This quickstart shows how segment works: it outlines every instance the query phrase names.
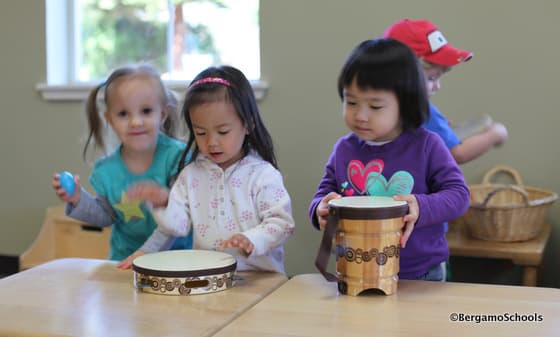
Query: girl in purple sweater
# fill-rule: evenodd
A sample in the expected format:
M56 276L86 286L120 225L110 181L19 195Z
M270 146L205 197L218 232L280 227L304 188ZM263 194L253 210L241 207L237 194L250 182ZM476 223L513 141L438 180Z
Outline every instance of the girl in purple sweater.
M338 91L343 103L343 118L351 132L337 141L325 167L325 172L309 207L309 218L316 228L323 230L327 221L329 200L343 196L361 195L392 196L394 200L407 201L410 212L404 217L405 225L401 239L399 279L445 280L445 263L449 253L444 231L444 223L459 217L467 210L469 203L469 191L460 169L439 136L421 127L428 116L428 102L422 70L414 53L405 45L395 40L384 38L363 41L349 55L340 73L338 81Z

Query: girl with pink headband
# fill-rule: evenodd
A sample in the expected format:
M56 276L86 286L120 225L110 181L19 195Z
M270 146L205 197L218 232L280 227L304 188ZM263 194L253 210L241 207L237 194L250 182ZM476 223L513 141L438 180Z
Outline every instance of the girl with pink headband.
M284 252L283 245L293 233L294 229L290 197L284 186L282 176L278 170L272 139L261 118L251 85L240 70L228 66L207 68L193 80L186 93L182 113L189 130L189 136L184 154L192 154L170 192L150 183L139 184L128 190L129 197L143 200L152 205L154 216L161 230L171 235L183 236L193 232L195 249L216 250L226 250L236 257L238 270L259 270L284 272Z

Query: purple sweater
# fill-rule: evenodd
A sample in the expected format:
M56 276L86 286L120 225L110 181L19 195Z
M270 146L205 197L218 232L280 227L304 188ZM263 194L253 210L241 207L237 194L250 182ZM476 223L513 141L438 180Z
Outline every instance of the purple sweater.
M405 248L400 250L400 270L399 277L403 279L417 279L448 258L449 253L443 224L460 216L467 210L469 203L469 191L464 179L462 172L439 136L421 127L419 130L403 132L398 138L382 146L370 145L352 133L340 138L335 145L326 165L325 173L309 206L309 217L313 225L318 229L318 221L315 210L324 196L333 191L345 196L354 195L375 195L392 196L398 194L414 194L419 204L419 217Z

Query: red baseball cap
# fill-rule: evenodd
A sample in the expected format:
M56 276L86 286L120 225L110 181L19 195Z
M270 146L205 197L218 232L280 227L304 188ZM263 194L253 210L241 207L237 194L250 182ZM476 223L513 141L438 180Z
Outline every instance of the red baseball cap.
M470 60L473 56L472 52L459 49L449 44L443 35L434 24L427 20L413 20L408 18L398 21L387 28L382 37L392 38L402 42L407 45L416 53L418 57L434 64L445 66L454 66L462 62Z

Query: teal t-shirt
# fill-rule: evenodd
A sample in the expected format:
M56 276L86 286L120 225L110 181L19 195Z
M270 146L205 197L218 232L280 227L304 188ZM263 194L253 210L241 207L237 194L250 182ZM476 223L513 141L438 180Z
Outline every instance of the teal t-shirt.
M142 204L128 202L125 194L128 187L139 181L151 180L162 186L168 186L171 177L177 173L178 163L186 145L163 134L159 134L156 151L150 168L142 174L136 174L129 171L120 154L120 146L111 154L98 160L95 164L89 180L91 185L99 196L106 198L113 208L118 217L112 226L109 259L121 261L140 248L153 232L157 225L150 211ZM192 231L188 236L177 238L171 249L192 249Z

